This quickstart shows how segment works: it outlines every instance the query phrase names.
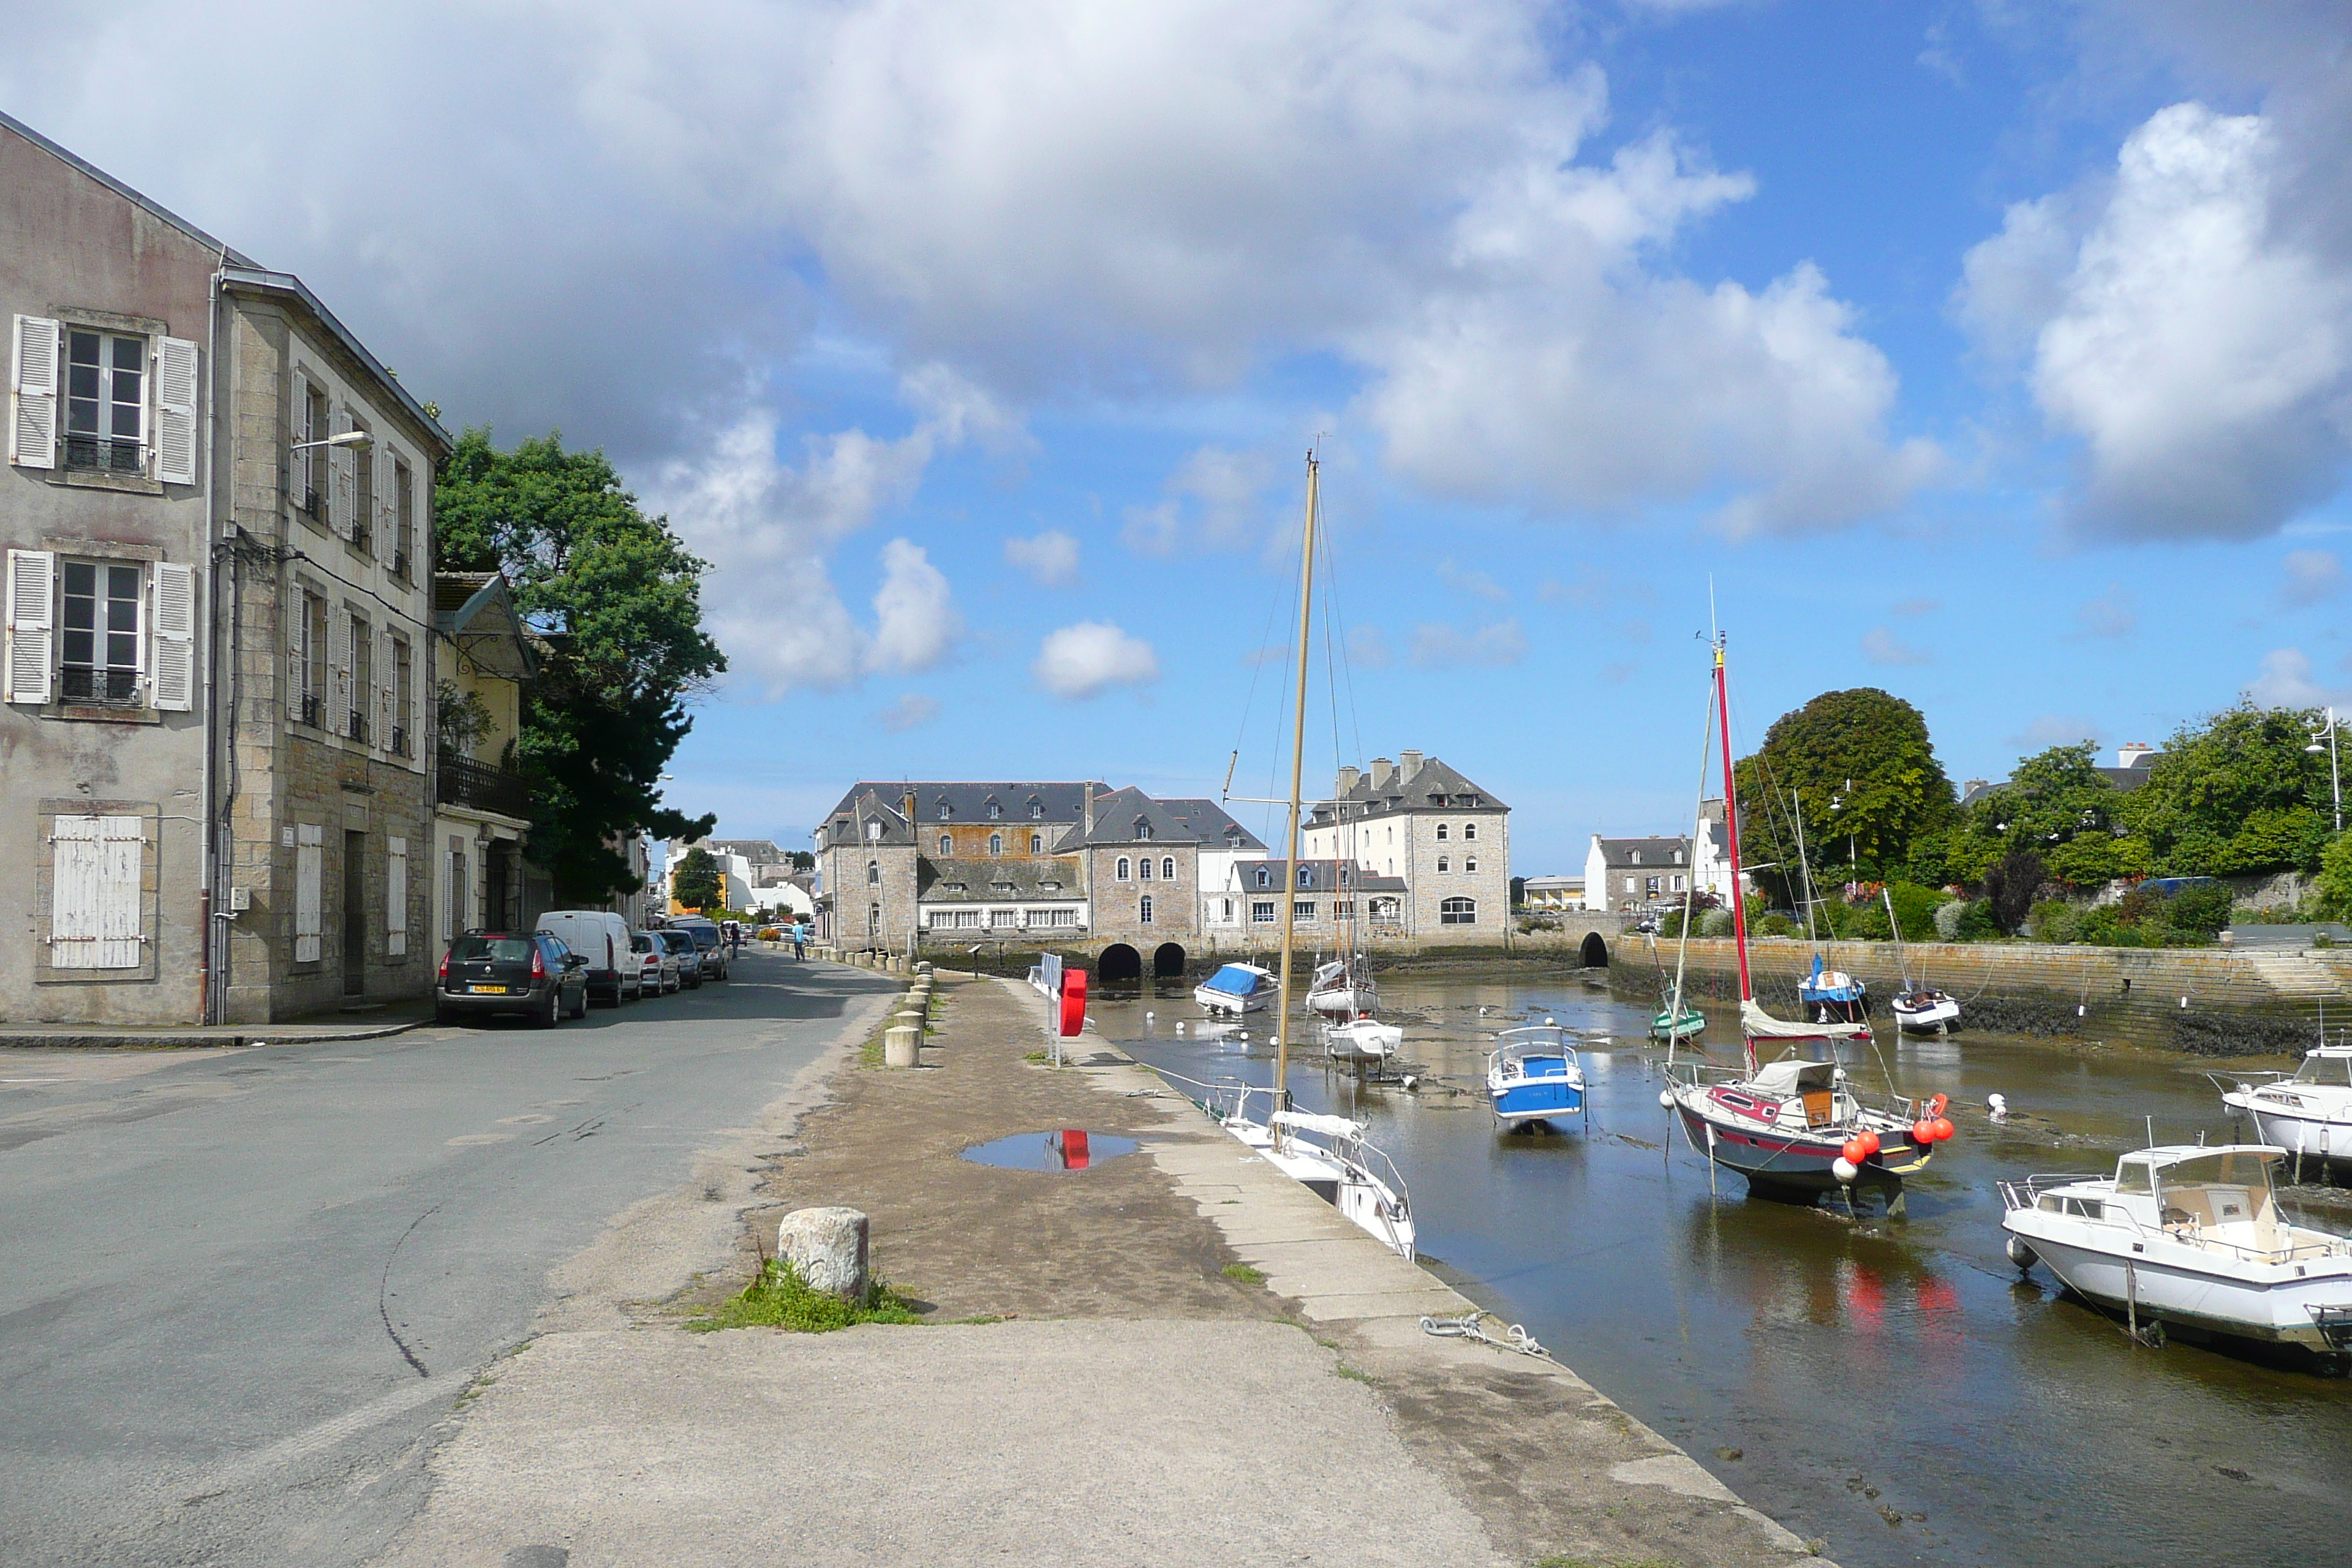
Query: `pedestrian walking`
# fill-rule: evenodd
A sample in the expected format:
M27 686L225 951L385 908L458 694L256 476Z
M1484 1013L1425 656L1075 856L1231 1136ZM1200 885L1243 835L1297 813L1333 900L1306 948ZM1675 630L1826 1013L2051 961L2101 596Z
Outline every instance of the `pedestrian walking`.
M803 923L796 921L792 929L792 941L795 961L804 960L805 947L809 933L808 927Z

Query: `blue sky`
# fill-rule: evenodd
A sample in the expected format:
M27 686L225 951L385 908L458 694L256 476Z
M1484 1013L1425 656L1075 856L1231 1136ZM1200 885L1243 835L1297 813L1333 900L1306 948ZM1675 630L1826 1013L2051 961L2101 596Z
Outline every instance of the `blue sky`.
M1516 871L1571 869L1588 833L1668 830L1688 819L1703 710L1708 584L1732 642L1742 742L1821 689L1877 684L1920 705L1952 776L1997 776L2022 752L2068 739L2149 740L2231 700L2342 701L2347 453L2352 453L2352 74L2340 5L1741 3L1169 4L1156 8L730 0L677 22L617 1L414 7L373 19L257 1L208 12L131 3L101 23L29 13L0 75L0 104L268 263L299 271L453 420L604 445L715 567L708 600L734 666L675 763L674 804L792 844L853 776L1093 776L1166 792L1214 793L1237 746L1237 791L1264 795L1279 756L1281 671L1258 658L1292 592L1303 449L1318 433L1348 659L1336 753L1440 753L1515 805ZM1328 774L1336 724L1318 672L1309 770Z

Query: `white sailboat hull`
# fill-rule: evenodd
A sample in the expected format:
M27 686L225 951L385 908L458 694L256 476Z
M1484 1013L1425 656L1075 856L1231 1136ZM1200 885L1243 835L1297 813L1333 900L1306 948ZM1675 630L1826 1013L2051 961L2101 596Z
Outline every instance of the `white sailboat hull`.
M1899 999L1894 1004L1893 1009L1899 1029L1911 1033L1942 1033L1958 1025L1960 1018L1960 1005L1950 997L1942 997L1922 1007L1906 1009Z

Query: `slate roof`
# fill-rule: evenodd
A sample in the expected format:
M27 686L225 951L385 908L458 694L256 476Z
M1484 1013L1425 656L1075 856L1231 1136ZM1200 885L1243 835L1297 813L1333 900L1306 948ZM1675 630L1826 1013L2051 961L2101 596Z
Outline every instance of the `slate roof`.
M904 847L915 843L915 830L892 802L893 798L879 793L875 786L861 786L861 792L845 800L831 821L846 816L853 820L850 840ZM882 832L869 839L866 825L871 822L880 822Z
M849 813L855 802L869 791L897 807L910 790L917 797L916 820L927 824L940 821L969 823L989 821L988 806L992 800L1002 808L1002 821L1039 821L1057 825L1082 822L1087 782L1043 782L862 781L850 787L828 816L834 819ZM1098 801L1108 790L1107 785L1097 780L1092 784ZM1031 817L1031 803L1043 806L1043 817ZM945 803L950 814L941 819L939 807Z
M433 582L436 630L455 643L467 658L486 673L515 680L527 680L536 674L540 641L521 621L507 581L499 573L435 573Z
M1300 892L1347 891L1368 893L1402 892L1408 889L1404 879L1375 874L1340 859L1299 860L1297 868L1306 880L1295 883L1290 880L1286 858L1268 858L1260 859L1238 859L1234 863L1239 888L1244 893L1276 892L1286 885ZM1261 890L1256 880L1256 870L1263 868L1270 872L1265 887ZM1343 889L1338 879L1339 868L1345 866L1350 869L1349 879Z
M1108 846L1144 842L1185 844L1200 842L1209 825L1196 816L1179 816L1171 804L1156 800L1131 786L1095 796L1093 832L1087 832L1083 822L1076 824L1055 847L1055 853L1066 853L1085 846ZM1220 823L1212 830L1221 835L1223 827Z
M1402 811L1446 810L1508 810L1505 804L1439 758L1427 757L1408 775L1401 765L1377 788L1367 771L1353 787L1337 799L1361 807L1348 814L1351 817ZM1332 806L1325 804L1312 811L1312 820L1318 825L1329 825L1336 816Z
M1181 798L1165 800L1159 803L1173 816L1188 824L1189 831L1204 847L1229 847L1264 854L1268 847L1215 802L1205 799ZM1230 836L1238 835L1238 845L1231 845Z
M788 860L788 855L770 839L730 839L709 838L698 841L698 846L714 853L740 856L754 866L782 864Z
M1654 837L1608 838L1596 837L1595 842L1601 847L1604 865L1611 868L1671 869L1678 866L1687 868L1691 860L1690 840L1681 837ZM1637 852L1640 857L1638 861L1633 858Z
M1026 858L937 858L919 857L917 884L919 899L933 900L967 900L976 903L1011 900L1076 900L1085 898L1082 874L1076 860ZM1052 889L1043 885L1049 881L1059 884Z

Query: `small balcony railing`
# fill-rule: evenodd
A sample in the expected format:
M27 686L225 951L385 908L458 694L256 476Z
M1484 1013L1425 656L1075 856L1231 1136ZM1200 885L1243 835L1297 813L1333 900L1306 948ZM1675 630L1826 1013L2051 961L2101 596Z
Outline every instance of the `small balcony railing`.
M439 804L460 805L520 818L528 818L531 807L529 783L520 774L502 770L445 749L438 752L436 798Z
M355 708L349 710L347 716L348 723L345 733L349 739L364 743L369 739L369 724L365 711Z
M144 705L139 676L136 670L68 664L60 668L60 698L65 704L85 707L138 708Z
M393 755L405 758L414 754L408 731L403 727L395 725L391 730L388 749Z
M143 473L146 466L145 447L136 440L101 436L94 434L68 432L65 438L65 467L69 470L103 472L135 475Z

